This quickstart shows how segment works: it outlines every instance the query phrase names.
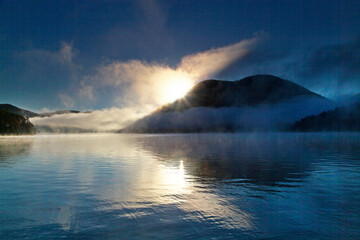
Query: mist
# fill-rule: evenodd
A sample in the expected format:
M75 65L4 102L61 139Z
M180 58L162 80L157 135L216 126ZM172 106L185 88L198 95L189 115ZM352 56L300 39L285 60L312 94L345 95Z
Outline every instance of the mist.
M147 113L151 112L151 108L145 106L140 109L138 108L115 108L115 107L106 109L98 110L86 113L73 113L57 115L54 115L50 117L40 117L30 118L30 120L34 125L38 133L39 132L54 132L58 133L65 132L113 132L117 130L126 126L136 120L142 117Z
M178 112L158 113L148 116L138 121L129 127L124 129L123 132L206 132L263 131L286 131L297 121L305 117L335 108L336 104L326 99L320 99L317 97L305 97L299 96L288 101L275 104L265 104L254 107L243 107L239 108L233 107L211 108L202 107L192 108L182 113Z

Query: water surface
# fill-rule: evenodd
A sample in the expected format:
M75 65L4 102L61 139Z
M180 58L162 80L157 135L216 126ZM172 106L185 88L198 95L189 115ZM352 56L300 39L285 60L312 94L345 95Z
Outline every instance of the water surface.
M0 137L0 239L56 239L60 238L79 239L246 239L360 239L360 133L261 133L255 134L203 134L139 135L111 134L48 135L29 137Z

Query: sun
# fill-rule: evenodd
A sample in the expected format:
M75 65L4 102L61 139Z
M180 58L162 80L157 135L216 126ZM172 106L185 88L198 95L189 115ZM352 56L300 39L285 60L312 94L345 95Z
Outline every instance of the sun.
M164 100L166 103L174 101L181 98L185 96L188 91L190 90L193 85L193 81L189 78L184 77L186 78L176 78L168 79L168 80L163 86L163 96Z

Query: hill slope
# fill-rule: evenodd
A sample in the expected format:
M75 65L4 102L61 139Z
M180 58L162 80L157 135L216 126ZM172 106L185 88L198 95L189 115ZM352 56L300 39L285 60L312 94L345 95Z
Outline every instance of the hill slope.
M28 118L35 117L40 116L38 115L40 114L36 113L23 109L19 108L10 104L0 104L0 110L6 111L11 113L23 116Z
M229 131L261 131L284 130L303 117L318 113L322 111L335 108L333 102L295 83L270 75L256 75L232 82L228 81L208 80L201 82L194 86L185 97L174 102L161 107L149 115L120 131L121 132L137 132L141 133L164 132L206 132Z
M20 115L14 114L6 111L0 110L0 134L12 135L13 134L17 135L22 134L35 134L35 129L32 123L26 118Z

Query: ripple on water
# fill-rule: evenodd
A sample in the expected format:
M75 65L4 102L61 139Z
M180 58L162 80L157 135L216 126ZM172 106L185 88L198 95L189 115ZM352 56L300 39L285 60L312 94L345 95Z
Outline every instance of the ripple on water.
M360 134L350 133L293 134L287 133L263 133L259 134L192 134L160 135L84 135L40 136L21 138L0 138L0 239L62 238L81 239L115 238L228 239L236 238L315 239L353 239L360 238L358 227L360 223Z

